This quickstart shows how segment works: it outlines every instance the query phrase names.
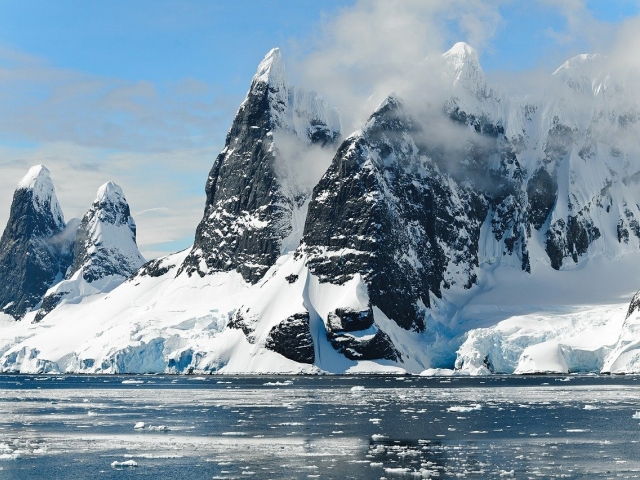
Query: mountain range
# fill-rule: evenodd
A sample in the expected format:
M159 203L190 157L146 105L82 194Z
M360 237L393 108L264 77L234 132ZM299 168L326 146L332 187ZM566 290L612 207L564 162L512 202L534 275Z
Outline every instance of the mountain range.
M0 370L7 372L167 373L220 372L485 374L571 372L633 373L640 371L640 299L633 296L640 259L640 108L629 76L609 71L606 57L585 54L568 60L552 74L543 92L518 98L486 78L474 48L460 42L442 55L426 58L425 65L432 77L419 87L429 95L389 94L357 132L343 132L339 113L318 94L290 84L279 49L272 49L260 64L207 179L204 213L190 249L146 262L136 246L136 226L121 188L108 181L82 220L65 223L49 172L44 166L34 166L18 184L0 246L0 308Z

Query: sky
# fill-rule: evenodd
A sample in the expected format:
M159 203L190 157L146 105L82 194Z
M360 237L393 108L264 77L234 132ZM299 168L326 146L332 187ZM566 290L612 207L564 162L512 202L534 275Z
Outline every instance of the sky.
M138 243L145 258L152 258L188 247L203 212L205 180L260 61L271 48L280 46L291 82L315 89L340 111L345 130L356 129L381 99L402 82L408 67L430 55L442 53L457 41L466 41L477 49L483 69L494 80L518 88L540 75L549 75L568 58L583 53L627 51L639 58L640 1L533 0L529 1L431 0L234 0L113 0L93 3L83 0L3 0L0 4L0 226L6 223L15 186L31 165L42 163L49 168L66 219L80 218L90 206L100 185L111 180L122 186L138 226Z

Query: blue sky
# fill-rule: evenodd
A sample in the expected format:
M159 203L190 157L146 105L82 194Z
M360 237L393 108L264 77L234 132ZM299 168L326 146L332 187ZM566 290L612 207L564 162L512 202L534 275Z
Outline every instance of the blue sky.
M370 94L366 89L383 87L366 82L376 73L448 48L460 39L477 47L484 70L499 77L502 71L525 75L533 71L550 73L571 55L614 48L617 31L640 15L640 1L589 1L571 0L507 1L455 0L444 2L423 0L387 1L240 0L230 1L111 0L107 2L71 0L3 0L0 4L0 224L6 221L14 185L32 163L45 163L51 171L66 217L82 216L100 184L111 179L123 186L139 225L139 239L144 253L150 257L188 246L203 209L205 177L223 143L233 115L246 92L258 62L271 47L280 45L292 80L316 88L340 109L349 110L349 95Z

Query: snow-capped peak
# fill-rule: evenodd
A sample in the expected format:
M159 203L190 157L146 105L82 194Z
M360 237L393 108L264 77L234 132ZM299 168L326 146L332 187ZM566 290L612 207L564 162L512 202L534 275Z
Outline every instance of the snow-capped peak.
M555 76L560 75L569 71L574 71L578 70L583 71L586 69L590 69L601 61L603 57L599 54L579 54L569 59L562 64L553 74Z
M611 82L611 78L605 66L605 57L599 54L580 54L568 60L559 67L552 75L568 85L574 91L596 95L606 90Z
M64 217L56 196L54 186L50 176L50 171L43 165L37 165L30 168L28 172L17 184L16 191L21 190L27 190L31 192L34 206L40 211L44 213L42 209L49 205L51 213L56 222L63 228L64 226Z
M475 95L479 93L485 94L487 84L485 76L480 64L477 52L474 48L463 42L458 42L448 51L441 55L445 62L445 70L451 78L450 80L454 87L461 87L466 90Z
M21 179L17 185L17 189L23 189L32 190L35 198L42 199L50 198L55 192L53 184L51 180L49 170L43 165L37 165L30 168L27 174Z
M121 203L125 201L124 196L122 189L118 185L111 181L110 181L100 186L97 193L96 201L100 203Z
M144 260L140 253L136 244L136 225L130 213L130 208L120 187L112 182L107 182L99 188L96 199L89 210L83 218L78 229L74 251L74 261L67 274L68 279L82 267L85 280L90 282L112 275L129 276L143 264Z
M475 63L479 63L479 58L476 50L465 42L458 42L449 50L443 54L444 58L451 61L452 63L457 62L461 65L470 62Z
M253 84L260 82L275 86L286 85L286 74L284 65L279 48L274 48L269 51L259 65L256 73L253 78Z

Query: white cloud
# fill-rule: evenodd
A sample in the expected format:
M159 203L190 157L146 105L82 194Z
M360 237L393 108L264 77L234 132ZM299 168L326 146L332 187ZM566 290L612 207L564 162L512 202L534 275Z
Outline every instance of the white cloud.
M310 54L304 56L293 68L303 84L320 92L332 103L338 106L347 129L357 129L375 107L390 93L400 91L408 85L422 84L424 90L431 87L423 69L424 59L430 55L443 53L455 42L462 40L474 45L479 50L485 48L503 20L497 7L503 2L487 2L476 0L454 0L445 2L432 0L388 0L366 1L356 2L353 7L341 10L339 14L326 20Z

